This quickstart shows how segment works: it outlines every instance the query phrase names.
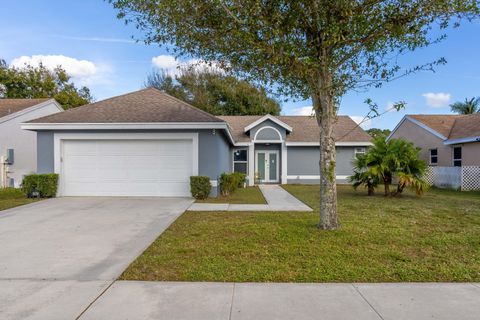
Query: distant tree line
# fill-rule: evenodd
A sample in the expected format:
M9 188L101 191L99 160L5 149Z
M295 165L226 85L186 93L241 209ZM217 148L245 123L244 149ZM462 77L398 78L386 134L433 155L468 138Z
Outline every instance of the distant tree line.
M84 86L77 88L65 70L60 65L53 70L48 69L42 63L37 66L26 65L23 68L9 67L4 59L0 59L0 98L53 98L62 105L64 109L69 109L90 103L93 99L88 88Z
M273 98L268 96L266 89L262 86L258 86L230 75L227 75L220 71L203 68L184 67L180 69L178 74L173 76L165 70L154 70L148 77L144 85L147 87L151 86L163 91L196 107L215 115L263 115L267 114L276 115L280 114L280 103Z

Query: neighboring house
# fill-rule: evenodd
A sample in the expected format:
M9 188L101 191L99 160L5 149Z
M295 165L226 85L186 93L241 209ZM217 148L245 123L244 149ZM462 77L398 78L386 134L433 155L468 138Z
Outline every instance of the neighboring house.
M319 130L315 120L311 117L291 116L233 116L217 117L153 88L142 90L80 107L55 115L45 117L22 124L24 129L36 131L38 139L38 173L60 173L59 196L190 196L189 177L193 175L209 176L216 194L218 176L224 172L240 171L247 174L249 186L258 183L319 183ZM357 153L363 153L370 144L370 137L348 117L340 116L335 127L337 150L337 177L341 183L352 173L352 161Z
M22 130L20 124L37 118L61 112L63 111L62 107L53 99L0 99L0 159L0 187L12 186L19 187L22 181L24 175L36 172L37 168L37 163L36 158L37 150L36 133Z
M469 115L407 115L402 119L389 136L388 139L393 138L402 138L413 142L417 147L421 148L421 158L432 166L446 167L455 166L480 166L480 114L473 114Z

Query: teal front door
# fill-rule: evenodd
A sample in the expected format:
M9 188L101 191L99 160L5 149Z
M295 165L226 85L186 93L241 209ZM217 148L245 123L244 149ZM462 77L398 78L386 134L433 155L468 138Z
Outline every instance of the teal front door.
M256 172L257 180L261 183L277 183L279 180L279 170L278 159L279 161L278 151L256 151Z

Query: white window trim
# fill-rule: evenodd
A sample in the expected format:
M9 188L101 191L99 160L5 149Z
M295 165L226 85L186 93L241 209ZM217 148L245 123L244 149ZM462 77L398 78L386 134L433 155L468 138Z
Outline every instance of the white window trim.
M270 126L265 126L256 131L253 141L256 143L282 143L283 141L282 135L281 134L279 130L274 127ZM259 133L266 129L271 129L275 131L278 134L279 138L278 140L257 140L257 137Z
M239 148L232 150L232 172L236 172L234 171L234 167L235 163L246 163L247 165L246 175L248 178L249 170L249 160L248 162L249 156L249 149L244 147L245 148ZM239 150L245 150L247 153L247 160L243 161L236 161L234 157L235 157L235 152Z
M366 153L366 148L364 147L357 147L355 148L354 149L354 156L357 157L359 155L365 155ZM357 152L357 149L363 149L363 151L359 152Z
M59 186L57 194L59 196L63 196L64 186L64 182L62 177L63 169L62 163L63 161L63 141L68 140L192 140L192 175L198 175L199 169L199 161L198 133L92 133L86 132L84 133L54 133L54 172L59 174Z

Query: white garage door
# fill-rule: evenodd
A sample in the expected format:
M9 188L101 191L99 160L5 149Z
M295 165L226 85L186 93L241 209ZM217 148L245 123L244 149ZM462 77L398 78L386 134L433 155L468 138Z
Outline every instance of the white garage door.
M193 163L192 140L64 140L61 179L61 194L65 196L190 196L189 187L189 178L193 172Z

